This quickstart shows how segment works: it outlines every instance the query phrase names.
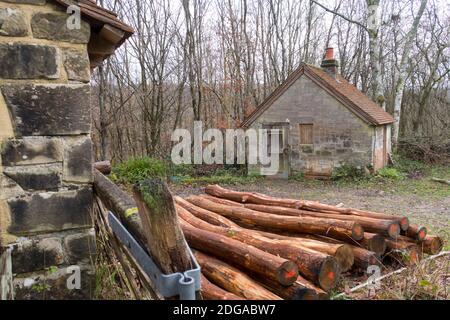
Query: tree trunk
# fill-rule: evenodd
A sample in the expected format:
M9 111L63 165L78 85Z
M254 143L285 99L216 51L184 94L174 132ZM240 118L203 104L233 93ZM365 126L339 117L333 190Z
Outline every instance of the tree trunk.
M393 126L392 133L392 142L395 148L397 146L399 135L399 131L401 119L401 112L403 96L406 80L408 76L408 68L411 66L408 62L409 57L413 44L414 40L416 37L420 21L425 10L428 2L428 0L421 0L421 4L412 26L408 33L407 33L403 51L399 67L399 71L395 80L394 97L394 116L395 122Z
M181 219L195 227L204 230L225 236L231 239L234 239L255 247L259 249L292 261L296 263L301 274L310 280L318 284L322 288L327 291L334 287L338 279L339 273L337 262L330 256L307 248L297 243L290 243L286 241L280 241L263 237L257 232L242 228L226 228L215 226L195 217L183 208L178 206L177 208Z
M202 272L207 278L226 290L240 297L250 300L281 300L281 298L277 296L257 283L246 275L241 272L237 269L221 261L197 251L194 253L196 258L202 269Z
M192 262L190 257L189 250L178 222L178 216L174 204L172 196L165 183L160 180L148 180L135 185L134 190L134 197L139 209L139 214L146 237L148 247L153 258L163 273L168 274L186 271L192 269Z
M242 243L242 242L214 233L200 229L194 227L188 223L181 220L180 222L184 233L190 245L196 249L223 259L233 261L233 264L251 273L259 274L263 277L279 283L283 285L291 285L298 278L298 268L294 262L272 255L256 248Z
M329 234L335 236L345 238L345 237L352 238L356 240L361 240L364 235L364 229L358 224L354 222L329 219L323 219L308 217L284 217L251 210L244 208L231 207L215 203L202 198L193 196L186 199L191 203L204 209L218 213L236 221L241 222L245 224L294 232L325 235Z
M295 209L281 207L258 205L250 204L246 204L245 207L246 208L256 211L264 212L279 215L293 216L300 217L310 217L351 221L358 223L367 231L386 235L394 239L400 234L400 227L398 223L394 221L369 218L350 215L335 214L315 212Z
M229 300L233 301L238 300L245 300L245 299L227 291L226 291L210 282L202 273L201 280L201 292L204 299L205 300L212 300L216 301L221 300Z

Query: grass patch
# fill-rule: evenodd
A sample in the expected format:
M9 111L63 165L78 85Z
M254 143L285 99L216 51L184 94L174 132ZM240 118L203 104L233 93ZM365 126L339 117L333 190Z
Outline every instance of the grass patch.
M122 184L134 184L142 180L156 178L161 178L165 179L167 176L168 170L165 164L161 161L153 158L147 157L143 157L130 160L114 166L112 172L110 176L113 181Z

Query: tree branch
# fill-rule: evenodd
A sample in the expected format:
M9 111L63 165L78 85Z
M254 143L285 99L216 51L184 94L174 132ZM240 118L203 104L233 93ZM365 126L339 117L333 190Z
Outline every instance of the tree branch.
M338 12L328 8L317 1L315 0L309 0L313 3L321 7L322 8L326 11L340 17L341 18L349 22L357 25L362 28L368 32L369 32L368 28L366 26L359 22L351 19L343 15Z

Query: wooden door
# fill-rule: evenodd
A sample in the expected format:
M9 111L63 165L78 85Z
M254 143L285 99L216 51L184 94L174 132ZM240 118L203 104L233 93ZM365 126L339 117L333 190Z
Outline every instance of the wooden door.
M278 124L267 124L263 126L263 128L269 130L267 143L269 144L268 148L270 156L272 155L271 140L273 135L276 135L279 142L280 147L276 155L279 157L279 167L278 174L270 177L274 178L283 179L288 179L290 174L290 154L289 135L290 125L286 123L280 123Z

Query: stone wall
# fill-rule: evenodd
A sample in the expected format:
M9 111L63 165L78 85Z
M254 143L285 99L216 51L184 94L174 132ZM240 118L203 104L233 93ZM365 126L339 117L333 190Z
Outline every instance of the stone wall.
M92 158L90 100L90 68L87 46L90 36L90 25L83 21L80 30L69 30L66 23L68 15L60 6L49 0L0 0L0 197L0 241L2 246L14 244L13 268L17 286L16 298L88 298L92 291L92 258L95 251L95 238L91 216L93 199L92 182ZM67 266L78 265L82 271L82 290L68 290L66 286Z
M341 103L306 76L303 75L253 123L252 128L262 128L262 124L290 121L289 145L291 150L290 159L292 173L303 172L313 175L330 175L333 169L345 163L351 165L364 167L373 165L373 147L374 127L367 124ZM313 145L301 145L299 124L313 124ZM259 166L249 166L249 173L259 173Z

